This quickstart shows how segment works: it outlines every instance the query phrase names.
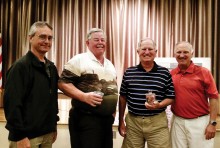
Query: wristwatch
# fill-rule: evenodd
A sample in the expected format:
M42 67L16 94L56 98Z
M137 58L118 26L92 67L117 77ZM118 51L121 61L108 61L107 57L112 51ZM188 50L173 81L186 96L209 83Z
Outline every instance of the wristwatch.
M218 123L214 120L211 120L210 123L211 125L216 126L217 124Z

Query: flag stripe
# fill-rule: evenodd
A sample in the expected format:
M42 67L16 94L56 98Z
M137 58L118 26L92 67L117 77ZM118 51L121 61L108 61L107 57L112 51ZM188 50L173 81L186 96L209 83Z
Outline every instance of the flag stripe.
M0 90L2 87L2 37L0 32Z

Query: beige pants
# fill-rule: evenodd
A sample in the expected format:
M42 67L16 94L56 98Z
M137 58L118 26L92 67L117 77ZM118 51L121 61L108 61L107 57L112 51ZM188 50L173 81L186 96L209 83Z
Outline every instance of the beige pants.
M30 138L31 148L52 148L53 140L54 133L51 133L41 136L31 139ZM17 148L17 142L11 141L9 141L9 148Z
M124 139L123 143L122 148L144 148L145 146L146 141L147 143L147 147L150 148L170 148L171 146L170 136L169 132L168 123L167 117L165 112L163 112L158 115L147 117L135 116L128 113L125 120L126 122L126 136Z
M214 138L213 138L210 140L206 140L205 137L205 130L207 126L209 123L209 115L208 115L193 119L186 119L173 115L172 121L171 124L171 134L172 148L213 148L214 146Z

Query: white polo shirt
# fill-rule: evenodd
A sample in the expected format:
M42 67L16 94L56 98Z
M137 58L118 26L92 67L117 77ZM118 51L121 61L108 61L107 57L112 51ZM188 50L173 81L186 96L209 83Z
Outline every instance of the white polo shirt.
M64 69L65 69L71 72L80 77L81 75L86 74L97 74L99 78L99 80L103 79L107 81L111 81L116 80L116 71L113 65L108 59L104 58L104 65L101 64L96 58L91 51L88 51L88 52L76 55L66 64L65 63Z
M84 92L87 92L100 91L104 93L102 104L96 108L92 107L89 105L83 102L77 101L79 100L73 99L73 103L74 107L76 107L104 115L108 115L114 113L116 108L118 96L118 91L116 77L116 71L113 65L108 59L104 58L104 64L102 65L96 58L91 51L88 51L88 52L76 55L71 59L64 65L64 70L61 76L60 80L65 82L69 82L71 83L80 90Z

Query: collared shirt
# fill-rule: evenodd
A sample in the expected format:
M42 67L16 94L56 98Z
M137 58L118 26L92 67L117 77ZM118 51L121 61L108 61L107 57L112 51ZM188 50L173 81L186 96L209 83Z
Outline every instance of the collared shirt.
M169 71L167 68L157 65L154 61L154 66L151 71L148 72L143 68L141 64L129 68L125 71L122 82L120 90L120 95L126 97L129 112L130 112L136 115L145 116L155 115L160 113L166 109L167 108L163 108L155 110L149 110L145 107L146 97L146 92L147 94L149 90L156 94L156 99L160 102L167 98L171 99L175 99L174 89L171 76Z
M176 98L174 103L173 103L171 108L174 114L181 117L186 118L194 118L198 117L202 115L209 114L209 109L208 98L218 98L218 92L213 78L211 72L207 69L203 67L199 66L196 65L192 62L188 68L184 73L181 73L179 67L176 68L171 71L173 81L175 90Z
M108 59L104 58L104 64L101 64L96 58L91 51L88 51L88 52L76 55L71 59L64 65L64 69L62 73L59 81L65 82L67 83L71 83L80 90L84 92L89 92L100 91L104 93L104 98L108 98L107 99L103 101L99 108L103 107L103 109L104 110L100 109L100 112L94 109L95 108L89 105L76 99L72 99L72 105L77 108L80 109L87 110L92 112L97 111L100 115L102 110L105 115L104 111L106 111L106 114L112 114L111 111L116 108L117 101L118 97L118 91L116 79L116 71L113 65ZM105 105L110 106L108 111L106 110L104 109Z
M64 70L67 70L74 74L76 79L72 78L64 77L62 77L62 79L70 82L76 84L76 83L79 79L81 77L86 74L93 74L97 76L99 81L100 80L103 79L107 81L116 81L116 71L113 65L108 59L104 58L104 64L102 65L96 58L91 51L88 50L88 52L76 55L71 59L64 65Z

